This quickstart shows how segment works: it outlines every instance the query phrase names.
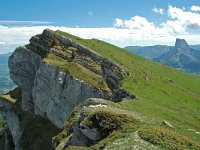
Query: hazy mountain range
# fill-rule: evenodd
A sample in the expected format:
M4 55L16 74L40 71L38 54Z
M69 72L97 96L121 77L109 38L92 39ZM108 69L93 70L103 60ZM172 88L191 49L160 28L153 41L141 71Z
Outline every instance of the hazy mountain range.
M15 85L14 84L11 80L9 76L8 61L9 56L13 53L8 53L6 54L0 54L0 94L4 93L10 90L10 89L14 88Z
M141 47L135 46L128 46L124 48L127 49L127 50L141 56L161 63L172 67L184 70L190 72L198 74L200 73L200 45L191 45L190 47L184 39L176 39L176 41L175 46L158 45L152 46Z

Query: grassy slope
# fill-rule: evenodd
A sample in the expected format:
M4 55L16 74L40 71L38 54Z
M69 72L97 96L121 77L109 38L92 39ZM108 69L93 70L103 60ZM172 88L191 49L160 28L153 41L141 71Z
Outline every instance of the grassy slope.
M78 79L82 80L91 85L97 88L101 88L103 90L110 90L106 83L102 78L101 76L80 65L76 63L72 62L65 61L65 60L54 55L50 54L49 54L45 57L44 61L49 64L54 65L58 67L63 69L68 72L73 76L78 78Z
M137 100L132 101L130 100L125 100L120 103L114 105L119 108L133 111L140 114L140 115L144 116L144 121L149 124L156 125L160 124L164 119L169 121L175 128L174 129L183 134L196 140L196 141L200 141L200 135L195 132L200 132L200 78L184 73L149 60L143 58L135 55L122 49L108 43L94 39L88 40L79 38L59 31L53 32L62 35L91 49L97 53L110 60L118 64L123 67L126 71L130 73L130 76L127 76L123 81L123 88L133 93L138 97Z

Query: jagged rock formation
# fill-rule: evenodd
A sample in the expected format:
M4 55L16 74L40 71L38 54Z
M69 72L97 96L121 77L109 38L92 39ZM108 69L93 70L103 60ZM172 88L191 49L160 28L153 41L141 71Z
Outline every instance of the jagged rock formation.
M200 73L200 52L190 48L187 43L184 39L177 39L175 45L174 49L171 51L167 53L166 53L159 57L154 60L161 63L172 67L181 69L186 70L190 72L196 73Z
M50 30L45 30L42 34L32 37L29 44L23 47L18 47L9 60L9 65L11 77L16 84L22 88L22 109L25 111L33 111L37 114L49 119L54 124L58 127L62 128L64 121L68 118L70 113L77 104L86 99L92 97L109 99L114 91L118 90L120 86L120 82L125 74L123 70L117 65L100 56L92 51L70 40L56 34L53 34ZM50 54L57 59L59 58L59 61L68 62L76 67L75 63L81 68L96 75L100 80L97 86L91 86L88 82L73 75L68 69L64 69L56 64L51 64L47 62L52 60L46 59Z
M20 144L21 137L22 133L22 129L20 125L20 121L18 117L18 108L20 104L20 96L21 94L19 89L17 89L13 91L14 95L13 99L19 99L18 103L13 107L13 103L15 103L15 101L9 101L5 98L6 99L0 98L0 108L1 112L4 117L4 118L7 123L6 125L10 132L12 136L12 141L16 150L21 149ZM6 143L4 147L8 147L6 145Z
M131 129L137 128L137 124L140 122L139 118L135 119L135 116L133 116L129 115L126 111L120 110L114 107L110 107L107 101L102 99L101 99L92 98L85 101L78 106L77 106L69 120L65 126L63 131L53 138L53 143L56 148L56 150L61 150L65 148L67 148L71 146L88 146L86 147L92 146L98 142L104 139L114 131L117 133L119 129L119 132L123 131L126 125L130 124L131 125ZM105 144L101 143L99 146L103 148ZM92 149L97 149L94 147L92 147Z
M36 149L36 147L27 146L27 141L23 143L24 137L28 136L27 130L30 128L30 122L36 124L37 116L40 116L50 121L56 128L49 125L53 133L57 132L57 128L59 129L63 128L64 123L70 116L75 106L76 106L88 98L101 98L109 100L118 101L122 100L124 98L129 98L133 99L135 96L121 88L121 82L126 74L124 70L117 65L97 54L91 50L85 47L49 30L45 30L42 34L34 36L30 40L30 44L17 48L9 59L10 76L14 82L20 87L21 91L20 97L17 102L15 101L10 101L6 98L0 99L1 106L1 110L6 121L10 132L13 138L13 143L16 150L26 149ZM91 138L95 136L94 134ZM79 130L78 128L77 135Z

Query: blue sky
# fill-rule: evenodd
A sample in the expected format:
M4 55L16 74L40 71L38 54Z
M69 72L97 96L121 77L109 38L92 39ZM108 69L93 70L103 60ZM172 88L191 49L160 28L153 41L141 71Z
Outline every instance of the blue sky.
M162 44L173 45L176 38L184 38L192 44L198 44L198 39L200 36L200 0L70 0L10 0L0 0L0 53L2 53L3 46L8 48L3 51L8 51L9 46L25 44L32 35L40 33L45 28L58 29L86 38L91 38L93 37L107 41L122 47L128 45L147 45Z
M152 8L157 7L155 8L160 8L167 9L169 5L170 5L182 8L183 7L189 7L193 5L200 5L200 0L56 0L58 1L52 0L1 0L0 11L1 16L0 20L17 20L30 21L34 20L38 21L42 21L57 22L53 25L63 25L69 27L74 27L78 26L83 27L109 27L113 25L113 20L118 17L119 18L128 19L136 15L140 16L144 16L150 20L154 22L159 22L167 18L162 18L158 15L153 15ZM90 16L89 11L93 13Z

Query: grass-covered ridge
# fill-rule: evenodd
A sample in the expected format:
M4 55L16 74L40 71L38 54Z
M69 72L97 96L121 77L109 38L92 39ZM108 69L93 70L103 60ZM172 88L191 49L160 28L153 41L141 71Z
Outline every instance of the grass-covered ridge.
M101 149L106 148L110 150L116 150L121 149L125 150L136 149L159 150L166 149L170 150L174 150L178 149L183 150L187 149L196 150L200 149L200 144L181 134L171 128L161 127L157 125L153 126L149 125L145 122L138 116L126 110L120 110L112 106L112 102L102 100L98 102L98 100L94 101L92 99L84 102L75 108L70 118L66 122L64 129L60 134L55 137L53 141L58 141L55 143L60 143L56 150L79 150L83 149L88 150L97 150ZM102 137L100 140L88 147L68 145L69 140L73 133L76 134L73 126L77 125L82 127L91 129L96 128L100 129Z
M83 66L80 65L74 62L70 62L65 60L50 53L49 54L48 53L44 59L45 62L52 65L56 66L61 69L63 69L68 72L73 76L81 80L86 82L88 84L93 86L97 88L99 88L103 90L110 90L103 78L99 75L91 71Z
M165 66L147 59L141 57L133 54L123 49L102 41L94 39L82 39L78 37L59 31L52 31L53 33L58 34L82 45L88 48L102 56L116 63L126 70L130 74L123 79L122 87L125 89L136 95L137 100L133 101L127 100L122 101L121 103L115 104L117 108L129 110L144 116L144 121L149 124L154 125L159 125L163 120L167 120L174 126L174 130L180 133L197 141L200 141L200 134L199 136L200 129L200 78Z

